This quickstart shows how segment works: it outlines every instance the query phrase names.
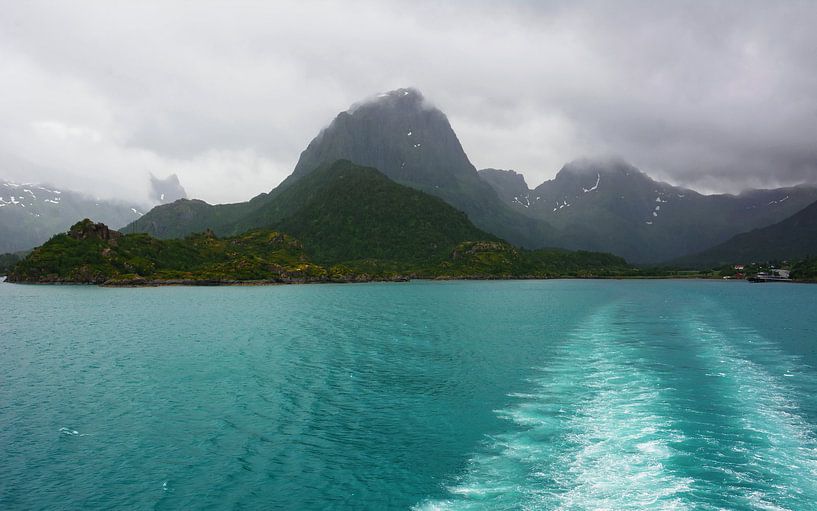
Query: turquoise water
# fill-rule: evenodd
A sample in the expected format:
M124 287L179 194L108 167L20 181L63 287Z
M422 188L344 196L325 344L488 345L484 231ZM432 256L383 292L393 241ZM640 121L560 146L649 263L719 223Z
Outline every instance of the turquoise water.
M817 286L673 281L516 281L290 286L246 288L107 289L0 284L0 509L696 509L817 510Z

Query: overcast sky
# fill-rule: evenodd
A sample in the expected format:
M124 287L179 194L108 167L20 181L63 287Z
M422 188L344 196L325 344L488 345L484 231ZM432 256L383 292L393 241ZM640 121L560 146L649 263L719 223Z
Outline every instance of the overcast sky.
M110 197L147 201L150 172L162 177L176 172L190 195L212 202L242 201L272 188L291 172L300 154L314 135L350 104L377 93L405 86L416 87L447 115L475 166L517 169L532 187L553 176L565 162L581 157L621 156L655 177L706 191L735 191L751 187L817 181L817 2L487 2L344 2L131 2L1 2L0 28L0 178L48 183Z

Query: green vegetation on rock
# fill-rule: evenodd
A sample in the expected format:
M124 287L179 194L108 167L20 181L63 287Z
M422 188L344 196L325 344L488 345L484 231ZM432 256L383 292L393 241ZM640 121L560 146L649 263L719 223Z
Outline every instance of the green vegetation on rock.
M74 283L123 285L272 283L351 282L378 280L405 280L409 278L527 278L580 277L624 275L633 270L622 259L611 255L585 252L574 253L558 250L527 251L498 240L468 241L459 243L449 250L427 260L406 260L363 258L345 261L324 260L323 264L316 264L309 259L301 243L290 236L276 231L252 230L239 236L218 238L210 231L180 240L161 240L142 233L125 235L86 219L72 227L68 233L55 236L16 265L9 275L10 282L49 283Z
M68 233L55 236L42 246L36 249L9 273L9 282L124 283L139 284L140 280L157 281L225 282L266 280L282 282L320 280L326 276L325 269L306 260L301 243L287 235L272 231L255 230L236 237L218 239L211 232L193 235L181 240L160 240L145 234L124 235L87 219L74 225Z

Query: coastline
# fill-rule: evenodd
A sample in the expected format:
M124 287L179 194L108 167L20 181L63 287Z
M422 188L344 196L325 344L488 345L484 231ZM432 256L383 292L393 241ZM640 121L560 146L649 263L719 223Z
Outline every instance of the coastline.
M335 279L330 278L310 279L302 278L280 279L250 280L172 279L139 279L113 280L101 282L78 282L61 280L43 281L26 281L18 282L8 281L0 275L0 283L31 285L78 286L93 286L109 288L181 287L240 287L322 284L346 284L379 282L444 281L507 281L530 280L666 280L693 281L707 281L728 283L749 282L744 279L730 279L697 277L661 276L556 276L550 277L538 276L437 276L409 277L405 276L383 277L362 277ZM795 284L817 284L817 281L789 281Z

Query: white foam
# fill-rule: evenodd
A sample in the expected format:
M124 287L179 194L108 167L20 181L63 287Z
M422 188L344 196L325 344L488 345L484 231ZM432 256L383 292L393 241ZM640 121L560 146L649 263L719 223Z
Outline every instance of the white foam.
M683 435L675 429L671 420L660 413L666 402L667 389L661 388L656 377L641 371L630 363L636 357L625 336L611 319L617 316L616 311L602 311L567 339L540 371L542 376L533 380L534 389L514 394L520 400L515 406L496 412L500 417L512 421L515 426L511 431L488 438L485 451L469 459L468 470L449 490L453 499L424 502L420 509L489 509L610 509L688 509L683 497L689 493L693 480L670 473L665 468L666 461L675 453L670 443L683 441Z

